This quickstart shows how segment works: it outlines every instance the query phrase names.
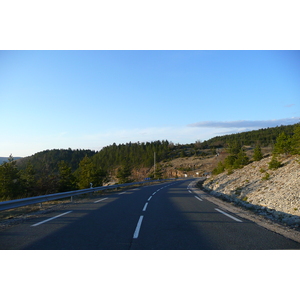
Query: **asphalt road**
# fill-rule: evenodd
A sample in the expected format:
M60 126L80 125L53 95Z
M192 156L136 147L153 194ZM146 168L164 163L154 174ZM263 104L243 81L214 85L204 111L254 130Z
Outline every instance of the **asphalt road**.
M201 198L190 189L191 179L188 179L137 188L121 193L116 193L94 199L90 199L83 203L72 203L59 210L47 213L0 231L0 249L10 250L14 249L35 250L140 250L149 250L153 249L162 250L212 250L267 249L300 249L300 244L285 237L260 226L253 222L229 212L206 200Z

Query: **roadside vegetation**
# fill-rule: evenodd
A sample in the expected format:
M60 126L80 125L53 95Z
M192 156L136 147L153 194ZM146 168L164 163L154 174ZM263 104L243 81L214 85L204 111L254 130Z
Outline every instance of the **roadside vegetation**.
M269 169L275 169L281 167L280 156L295 154L300 154L300 124L256 130L248 132L217 137L202 142L198 139L195 143L182 145L173 143L167 140L142 143L129 143L117 145L115 144L105 147L101 151L62 149L45 150L26 158L15 160L11 154L8 160L0 165L0 201L29 197L72 190L90 188L91 184L95 187L113 182L118 183L123 183L135 181L139 178L147 178L158 179L171 176L165 169L172 168L176 171L174 177L177 172L182 174L194 171L199 167L191 161L204 161L208 159L214 160L215 164L207 171L216 175L224 172L231 173L236 169L242 168L251 162L261 160L264 156L262 148L267 146L271 149L272 159L269 165ZM175 161L188 159L192 162L188 165L175 165ZM156 166L154 171L154 152ZM253 154L249 156L250 147Z

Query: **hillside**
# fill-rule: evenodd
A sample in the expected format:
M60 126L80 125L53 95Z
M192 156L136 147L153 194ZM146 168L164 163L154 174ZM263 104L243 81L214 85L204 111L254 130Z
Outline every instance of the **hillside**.
M89 157L93 156L96 152L91 150L87 150L57 149L53 149L51 150L47 150L39 152L31 156L26 157L18 160L16 165L21 169L25 169L28 163L32 164L33 167L36 173L40 173L45 171L45 169L50 173L54 173L58 172L58 163L63 160L69 164L73 172L78 168L80 162L86 155Z
M288 136L292 136L296 128L300 123L292 125L285 125L268 128L264 128L256 130L242 132L240 133L226 135L214 137L203 143L203 146L210 147L223 147L235 141L239 141L240 145L249 146L253 146L257 143L264 147L271 146L269 145L274 145L279 134L283 132Z
M254 158L253 154L259 148L260 155L270 155L276 147L280 150L294 154L300 154L300 124L289 125L218 137L202 142L198 140L194 143L185 145L175 144L166 140L160 141L129 143L117 145L115 144L105 147L98 152L90 150L55 149L42 151L30 156L0 165L0 200L7 200L91 187L90 182L96 186L107 184L121 183L144 180L146 178L167 178L191 176L200 177L211 173L215 174L223 172L224 168L229 172L233 169L237 169L247 165Z
M203 187L214 195L218 196L263 214L280 221L289 225L295 225L297 228L300 224L300 161L298 155L290 156L281 155L279 159L282 164L280 168L273 170L268 169L271 156L264 158L260 161L253 162L241 169L236 169L229 175L225 172L207 179L203 182Z

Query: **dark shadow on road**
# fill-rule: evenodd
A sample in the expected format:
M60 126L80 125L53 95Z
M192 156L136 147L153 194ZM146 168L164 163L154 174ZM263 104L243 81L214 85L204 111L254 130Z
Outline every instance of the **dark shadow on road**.
M39 226L39 230L44 231L49 227L49 233L44 237L25 244L19 249L30 250L149 250L202 250L225 249L293 249L300 247L298 243L288 240L249 221L238 223L215 211L215 205L207 201L201 202L195 199L194 195L188 192L186 187L189 181L183 181L171 186L160 189L148 202L147 200L158 187L144 189L134 192L128 192L120 197L105 200L96 204L92 201L88 203L81 203L76 206L73 212L61 219L57 219ZM144 215L138 238L134 239L133 235L140 215ZM143 212L144 203L148 203L147 209ZM52 231L50 226L54 226Z

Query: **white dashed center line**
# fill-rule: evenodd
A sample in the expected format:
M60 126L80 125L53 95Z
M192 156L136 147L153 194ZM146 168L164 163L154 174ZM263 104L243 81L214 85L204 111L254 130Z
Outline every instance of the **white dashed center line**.
M139 233L141 226L143 218L143 216L140 216L139 220L136 227L133 237L134 239L138 238Z
M144 206L143 211L145 211L148 205L148 204L147 202Z

